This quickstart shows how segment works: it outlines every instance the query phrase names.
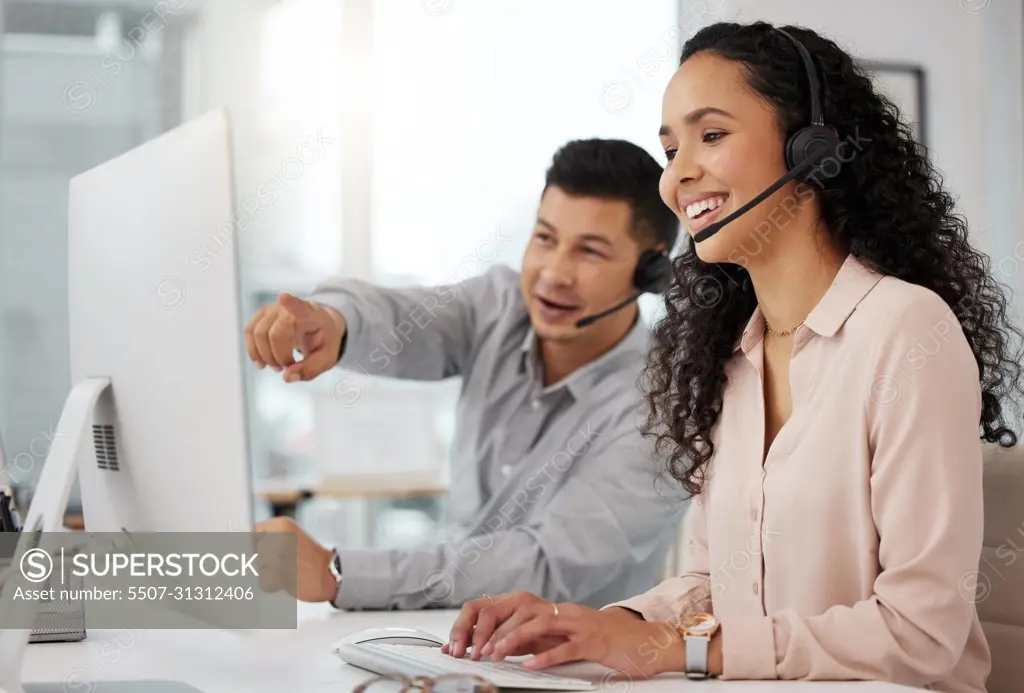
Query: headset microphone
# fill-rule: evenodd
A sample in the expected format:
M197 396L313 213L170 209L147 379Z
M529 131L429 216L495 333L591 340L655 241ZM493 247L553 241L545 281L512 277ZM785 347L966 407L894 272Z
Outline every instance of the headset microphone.
M638 291L614 306L599 313L585 317L577 321L576 326L578 328L585 327L599 320L604 317L620 310L640 297L644 292Z
M636 291L627 298L613 306L596 314L584 317L576 322L576 328L583 328L607 316L620 310L636 300L645 293L662 291L667 288L672 276L672 264L669 254L669 250L674 243L678 230L674 229L666 249L662 250L645 250L640 256L633 277L633 285Z
M724 219L711 224L697 233L693 237L695 243L699 243L713 236L728 224L746 213L762 202L791 180L800 177L805 171L819 163L815 159L809 158L796 167L790 170L773 184L747 203Z

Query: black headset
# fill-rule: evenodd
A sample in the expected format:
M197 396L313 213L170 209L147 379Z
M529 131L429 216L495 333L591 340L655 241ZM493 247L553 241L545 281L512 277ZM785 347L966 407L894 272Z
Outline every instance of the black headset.
M667 289L672 280L673 270L670 254L678 235L678 229L673 229L668 238L664 239L666 246L661 250L648 249L643 251L638 260L632 280L634 291L629 297L612 307L596 314L584 317L575 323L577 328L585 327L608 315L618 311L639 298L643 293L658 293Z
M671 280L672 272L672 262L669 254L674 244L676 233L673 236L662 250L647 249L641 253L634 273L632 282L636 291L642 293L658 293L666 289Z
M714 235L731 222L751 210L792 179L825 188L825 179L837 176L842 165L836 154L841 143L838 135L824 125L821 95L821 83L811 55L800 41L783 29L772 28L785 37L795 46L804 66L809 84L811 115L811 124L801 128L788 137L785 147L785 155L788 172L774 183L740 208L722 220L714 222L694 235L694 242L700 243ZM826 158L834 164L834 168L829 174L823 170L822 163Z
M820 166L821 160L836 152L840 144L839 136L824 124L821 96L821 85L816 68L810 54L801 42L785 30L777 28L775 29L793 43L804 65L809 84L811 112L811 124L798 130L787 139L785 152L788 169L801 169L796 178L804 182L813 182L823 188ZM836 157L836 169L830 177L837 175L840 163Z

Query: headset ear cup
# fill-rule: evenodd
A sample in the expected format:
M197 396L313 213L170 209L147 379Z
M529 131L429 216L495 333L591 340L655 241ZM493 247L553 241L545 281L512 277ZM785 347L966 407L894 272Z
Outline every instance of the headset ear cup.
M799 130L790 137L786 146L787 164L791 170L812 158L816 163L797 178L802 181L815 183L823 188L826 181L837 176L841 168L841 161L838 155L840 140L832 130L824 126L809 126Z
M672 277L672 263L667 253L661 251L645 250L639 258L633 279L633 283L636 290L646 293L658 293L667 289Z

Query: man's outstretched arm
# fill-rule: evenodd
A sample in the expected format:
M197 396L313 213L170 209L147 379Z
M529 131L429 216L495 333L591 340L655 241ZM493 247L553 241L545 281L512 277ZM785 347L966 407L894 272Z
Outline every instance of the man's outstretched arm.
M387 288L356 280L341 279L323 283L313 294L310 301L337 311L348 327L338 363L341 367L374 375L422 380L437 380L462 374L468 368L482 329L505 313L519 288L514 270L504 267L495 267L488 271L461 282L430 287L418 286Z

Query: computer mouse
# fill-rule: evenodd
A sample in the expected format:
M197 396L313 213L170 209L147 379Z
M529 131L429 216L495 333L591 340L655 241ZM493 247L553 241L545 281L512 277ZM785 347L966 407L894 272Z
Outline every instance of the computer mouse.
M429 647L442 647L445 643L436 636L424 631L413 628L403 627L383 627L356 631L343 637L335 643L334 649L341 645L370 643L381 644L410 645L417 645Z

